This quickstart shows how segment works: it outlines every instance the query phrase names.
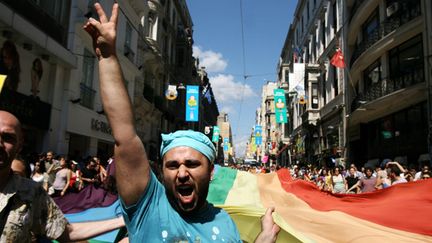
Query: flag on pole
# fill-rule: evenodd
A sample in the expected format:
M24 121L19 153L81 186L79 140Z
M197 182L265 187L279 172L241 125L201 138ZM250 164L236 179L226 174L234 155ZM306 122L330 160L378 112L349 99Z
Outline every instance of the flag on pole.
M341 50L342 49L337 49L336 52L331 59L331 64L337 67L341 68L345 68L345 63L343 54Z

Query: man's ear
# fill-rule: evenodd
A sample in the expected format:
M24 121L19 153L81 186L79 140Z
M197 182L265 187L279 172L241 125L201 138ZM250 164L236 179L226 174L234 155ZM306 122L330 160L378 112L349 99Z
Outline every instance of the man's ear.
M211 163L210 166L211 173L210 176L210 181L212 181L214 177L214 171L215 167L213 163Z

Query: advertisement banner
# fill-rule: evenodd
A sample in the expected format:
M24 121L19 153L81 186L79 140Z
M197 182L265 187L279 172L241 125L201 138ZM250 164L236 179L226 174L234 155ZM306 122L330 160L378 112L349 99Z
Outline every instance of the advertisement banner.
M214 126L213 128L213 132L212 141L213 142L217 143L219 139L220 130L218 126Z
M260 125L256 125L255 128L255 144L257 145L261 145L262 143L262 126Z
M226 153L229 149L229 138L224 138L223 149Z
M286 106L285 93L283 89L274 89L274 95L275 111L276 123L287 123L287 111Z
M186 105L185 120L191 122L196 122L198 121L199 109L199 86L191 85L187 85L186 94Z

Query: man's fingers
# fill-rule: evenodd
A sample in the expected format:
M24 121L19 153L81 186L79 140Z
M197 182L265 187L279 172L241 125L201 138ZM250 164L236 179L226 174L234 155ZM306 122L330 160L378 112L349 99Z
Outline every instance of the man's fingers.
M116 26L117 26L118 12L118 4L119 3L115 2L112 9L112 13L111 15L110 22L114 23L115 25Z
M106 15L103 9L99 3L95 3L94 7L95 7L96 12L98 13L99 19L101 23L105 23L108 22Z

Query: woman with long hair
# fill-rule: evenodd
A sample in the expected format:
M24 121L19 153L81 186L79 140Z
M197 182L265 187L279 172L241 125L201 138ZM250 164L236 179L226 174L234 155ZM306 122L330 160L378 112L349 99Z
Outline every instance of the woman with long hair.
M46 191L48 191L48 175L45 171L44 167L44 163L39 162L41 161L36 161L38 162L35 162L33 173L32 172L31 178L32 180L37 182L40 183L45 190Z

